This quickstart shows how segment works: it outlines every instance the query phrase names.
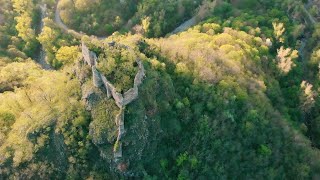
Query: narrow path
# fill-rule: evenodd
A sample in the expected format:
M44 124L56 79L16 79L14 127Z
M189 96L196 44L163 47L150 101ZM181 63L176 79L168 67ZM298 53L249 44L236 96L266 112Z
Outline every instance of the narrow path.
M305 11L303 12L307 14L309 21L313 24L311 25L315 25L317 22L314 18L308 11L306 8L306 6L305 4L302 8L303 11Z
M55 19L54 19L57 25L63 30L67 33L69 33L73 35L77 38L80 39L87 34L84 33L75 31L76 30L71 29L65 24L63 22L60 16L60 8L59 10L58 6L60 2L60 0L58 0L56 4L55 13ZM88 36L94 39L102 40L107 38L109 36L99 36L101 37L95 36Z
M199 12L191 18L183 23L170 33L169 34L169 35L173 34L177 34L177 33L185 31L191 27L195 25L206 17L207 16L203 14L205 14L209 11L210 11L216 7L217 1L218 0L216 0L210 3L201 5L199 9Z
M307 0L309 1L307 3L303 5L302 9L306 15L307 15L309 20L312 24L313 25L315 25L317 22L317 20L309 13L308 8L310 8L312 4L312 1L311 0Z
M305 59L305 54L304 50L306 46L307 42L307 38L302 38L301 41L300 46L298 50L299 54L301 58L301 59Z
M306 51L305 47L307 46L309 38L310 38L310 33L306 32L304 32L305 34L305 36L302 40L301 38L301 43L299 48L298 50L300 57L300 58L302 61L303 68L304 74L305 79L307 75L307 62ZM313 26L318 23L316 19L311 15L307 9L312 5L312 1L310 0L308 0L308 2L302 6L302 10L307 16L308 17L304 17L306 22L306 26Z
M175 29L175 30L170 33L171 34L176 34L180 32L182 32L188 29L196 24L197 24L196 17L192 17L192 18L186 21Z
M58 0L56 4L55 13L55 21L58 26L67 33L69 33L75 36L76 38L81 39L82 36L86 35L85 33L74 31L76 30L71 29L65 24L63 22L60 16L60 10L58 7L60 0ZM184 31L197 24L197 22L203 18L199 18L200 11L197 14L190 19L178 26L175 30L168 34L176 34L180 32ZM88 36L94 39L102 40L107 38L110 36ZM217 1L216 0L212 2L211 7L207 10L210 10L216 6ZM199 8L201 9L204 5L203 5ZM198 18L199 20L197 20Z
M37 61L41 66L41 67L46 70L50 70L53 68L47 63L46 58L47 57L46 54L44 47L41 44L39 55L37 59ZM47 7L46 5L42 5L40 6L41 10L41 14L40 29L40 34L43 31L44 23L43 19L47 17Z

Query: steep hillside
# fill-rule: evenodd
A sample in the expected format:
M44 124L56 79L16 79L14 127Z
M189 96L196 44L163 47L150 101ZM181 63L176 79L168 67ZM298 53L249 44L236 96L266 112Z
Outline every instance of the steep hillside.
M43 1L1 0L6 6L0 7L0 16L6 23L0 24L0 179L216 179L320 179L320 122L319 73L320 53L318 40L320 36L317 24L311 21L305 4L301 1L285 0L259 1L249 0L227 1L157 1L106 1L60 0L56 10L57 1ZM189 27L190 17L194 26L189 29L168 34L178 27ZM45 68L44 63L50 68Z
M146 173L150 176L158 176L188 178L202 178L212 176L223 178L239 177L244 178L257 178L262 176L272 178L308 178L317 176L319 171L319 154L310 147L310 143L300 133L293 129L272 105L265 93L270 88L268 83L276 80L265 76L261 68L263 54L269 52L263 41L245 33L226 28L223 32L214 32L214 28L209 31L201 32L195 29L163 39L145 39L134 36L126 37L122 36L113 38L122 40L118 43L129 42L141 59L146 69L146 78L139 89L139 97L124 110L126 134L123 139L123 164L119 167L114 167L112 154L116 137L116 125L114 120L118 111L113 99L106 99L105 88L95 88L90 73L81 58L76 68L77 79L62 72L50 73L43 77L31 78L35 75L28 75L32 80L29 86L1 95L2 119L7 122L5 136L1 143L1 154L7 154L0 160L7 175L14 173L19 177L47 177L58 173L63 178L67 172L69 177L76 178L81 171L82 176L96 176L104 171L101 167L113 167L124 176L141 176ZM92 103L88 106L80 102L81 93ZM42 158L49 158L54 157L55 161L42 161ZM209 27L219 27L211 23ZM104 173L113 174L108 169ZM105 60L97 58L99 63ZM91 161L100 157L99 161ZM137 53L138 47L142 53ZM79 84L83 84L81 90ZM35 168L39 166L45 169Z

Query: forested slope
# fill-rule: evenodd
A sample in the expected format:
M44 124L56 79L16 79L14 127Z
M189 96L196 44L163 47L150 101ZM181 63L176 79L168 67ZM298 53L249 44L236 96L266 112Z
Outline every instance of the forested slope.
M57 1L44 1L0 0L5 6L0 7L0 30L0 179L219 179L318 179L320 175L319 67L320 59L318 26L306 20L303 1L255 1L251 0L229 1L217 1L213 9L206 9L203 21L186 31L177 34L165 35L196 14L201 14L204 1L110 1L98 0L90 2L61 0L58 6L62 20L71 29L98 36L114 34L104 39L86 36L76 37L58 26L55 21L55 9ZM53 68L45 71L37 61L41 51L46 52L45 60ZM130 93L138 96L122 107L123 97ZM47 18L40 19L40 5L47 5ZM42 19L45 24L42 30L39 25ZM145 73L139 76L142 66ZM139 86L134 85L139 80ZM125 121L120 123L119 118Z
M190 0L172 1L168 0L162 1L134 0L135 1L117 0L97 0L93 1L85 0L78 0L74 1L68 0L60 0L58 7L61 11L60 15L64 23L65 23L74 29L98 36L105 35L110 35L115 31L119 30L123 31L127 31L132 28L139 32L144 31L146 25L151 28L146 33L150 36L161 36L173 30L180 23L189 18L195 13L196 9L204 0ZM144 21L144 28L139 24Z

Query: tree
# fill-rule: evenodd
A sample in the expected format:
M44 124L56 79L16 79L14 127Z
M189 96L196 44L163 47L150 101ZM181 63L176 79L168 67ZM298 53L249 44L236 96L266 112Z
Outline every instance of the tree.
M114 26L117 28L119 28L122 23L122 20L120 16L116 16L114 23Z
M274 34L276 38L279 42L284 43L284 40L282 36L285 31L284 24L282 23L278 23L274 22L272 23L274 30Z
M80 54L78 46L63 46L57 51L56 55L56 59L60 61L64 64L67 64L75 62L78 58L79 58Z
M295 65L296 64L292 61L298 57L298 52L297 50L293 50L290 48L285 49L282 45L280 48L280 49L277 50L278 54L277 53L278 63L277 65L280 70L285 74L287 74Z
M319 49L315 51L314 51L311 56L310 63L312 66L318 66L320 63L320 49Z
M301 108L305 111L311 110L309 109L314 106L315 100L315 92L312 90L313 86L313 85L305 81L302 81L301 86L300 84L302 91L301 101L302 103Z
M150 24L151 18L150 17L146 17L142 19L142 27L144 31L144 32L146 35L149 31Z
M54 31L55 30L47 26L45 26L42 31L38 38L37 38L42 45L47 49L50 48L52 50L53 46L52 48L53 40L57 38L57 33Z
M114 29L112 25L108 24L106 24L105 27L105 32L110 35L111 34L114 32Z
M31 29L31 24L32 20L30 16L23 16L25 15L17 17L15 19L17 22L16 28L19 33L18 32L18 36L22 38L23 40L27 42L35 38L35 33L33 29Z
M33 7L33 2L29 0L13 0L13 7L16 12L20 14L24 14L24 13L33 11L34 5Z
M89 9L91 2L90 2L86 0L76 0L75 2L75 6L78 10L82 11L86 11L89 10Z

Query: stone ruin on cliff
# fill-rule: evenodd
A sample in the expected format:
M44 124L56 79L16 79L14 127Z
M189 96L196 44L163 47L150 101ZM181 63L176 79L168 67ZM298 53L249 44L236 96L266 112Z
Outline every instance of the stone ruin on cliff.
M121 167L121 161L123 157L122 148L122 138L125 134L124 119L124 111L125 107L133 101L138 98L139 92L139 87L142 83L145 76L145 70L142 62L137 58L138 70L137 74L135 75L133 87L126 92L122 94L116 91L116 89L112 83L102 74L97 70L98 59L95 53L89 50L83 41L81 46L82 51L83 61L90 67L92 71L92 75L93 85L97 88L105 88L108 98L112 97L115 101L116 105L118 106L120 110L115 119L115 121L118 131L117 139L114 146L113 154L114 160L117 165L117 167ZM129 47L125 46L127 50L131 50ZM119 45L122 47L125 45ZM112 44L115 46L115 43Z

